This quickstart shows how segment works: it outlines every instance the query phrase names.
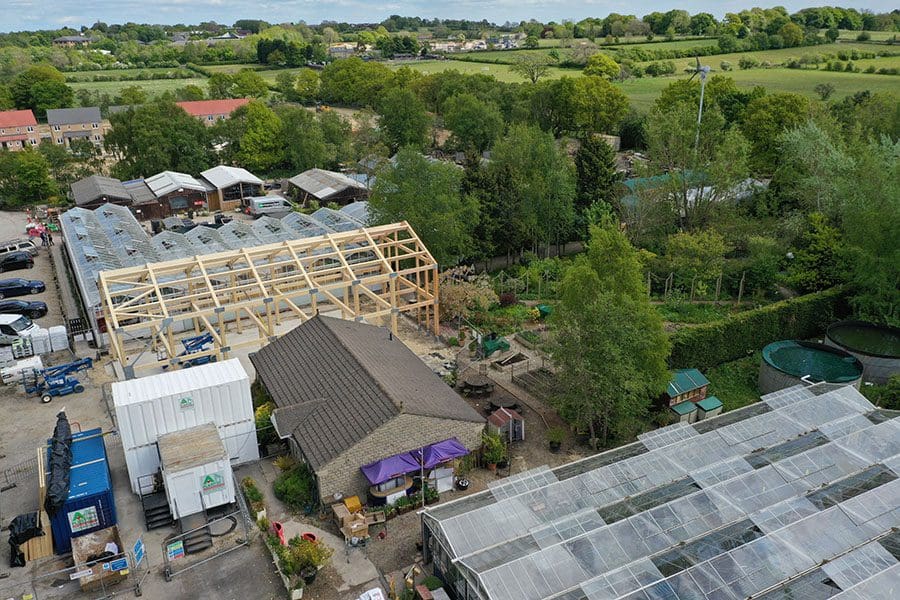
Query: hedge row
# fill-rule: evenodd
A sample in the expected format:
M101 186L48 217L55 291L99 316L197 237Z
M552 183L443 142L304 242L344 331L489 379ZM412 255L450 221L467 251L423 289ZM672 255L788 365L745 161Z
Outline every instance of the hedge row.
M715 322L681 329L672 335L672 349L669 359L670 367L707 369L722 363L738 359L748 355L774 341L786 339L806 339L824 331L829 324L846 316L849 312L844 290L836 288L782 301L766 306L737 314Z

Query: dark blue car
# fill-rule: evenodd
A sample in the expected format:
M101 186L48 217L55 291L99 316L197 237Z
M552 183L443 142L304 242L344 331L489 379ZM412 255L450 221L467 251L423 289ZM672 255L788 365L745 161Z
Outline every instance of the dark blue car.
M0 280L0 299L17 296L21 296L31 294L36 294L44 292L46 288L43 281L35 280L30 280L22 278L14 278L10 279Z
M0 314L15 314L27 316L31 319L34 319L46 316L48 309L46 303L38 301L10 300L2 300L0 303Z

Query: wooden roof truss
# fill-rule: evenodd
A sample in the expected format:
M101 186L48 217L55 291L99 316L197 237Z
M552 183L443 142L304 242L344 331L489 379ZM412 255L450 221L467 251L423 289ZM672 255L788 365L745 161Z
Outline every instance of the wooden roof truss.
M232 350L245 347L260 347L279 335L278 325L295 318L301 323L320 312L340 311L343 318L385 323L388 318L395 333L399 313L410 313L426 328L439 333L437 264L408 223L404 222L156 263L101 272L98 280L112 356L124 366L142 369L178 363L208 355L222 361ZM179 340L209 332L213 339L212 348L186 356ZM137 361L147 347L148 337L157 359ZM256 329L257 336L242 335L245 328Z

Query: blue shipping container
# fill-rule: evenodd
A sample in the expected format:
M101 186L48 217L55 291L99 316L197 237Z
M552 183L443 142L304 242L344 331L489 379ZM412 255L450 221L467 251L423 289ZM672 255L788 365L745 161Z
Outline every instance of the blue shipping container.
M64 554L71 551L71 539L115 525L117 521L112 485L101 428L86 431L73 434L69 494L66 503L51 520L54 547L57 554Z

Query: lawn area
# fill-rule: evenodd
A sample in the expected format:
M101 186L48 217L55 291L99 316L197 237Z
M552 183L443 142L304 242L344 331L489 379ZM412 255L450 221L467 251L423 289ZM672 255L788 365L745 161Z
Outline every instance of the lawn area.
M136 80L123 81L74 83L70 86L75 90L83 89L94 90L112 95L118 94L121 89L131 86L137 86L145 89L151 97L189 85L195 85L199 86L206 91L206 79L198 77L186 79Z
M491 50L456 54L458 61L471 62L506 64L513 64L525 56L541 56L552 62L549 53L555 50L563 60L570 48L555 48L526 49L518 50Z
M896 68L900 69L900 55L896 56L886 57L881 57L873 59L864 59L853 61L855 65L861 69L864 69L871 65L876 67L876 69L885 68Z
M631 43L626 42L617 44L607 45L605 44L601 45L601 49L612 49L623 46L629 48L638 48L652 50L681 50L689 48L713 46L717 45L716 38L701 38L695 38L679 39L670 41L656 42L646 42L644 38L634 38L635 41Z
M300 68L260 70L258 73L268 84L275 84L278 74L286 72L295 75L304 69L303 67Z
M722 401L724 411L733 410L753 403L759 400L758 377L761 353L756 351L753 355L723 364L713 368L705 373L710 382L707 395L714 395Z

